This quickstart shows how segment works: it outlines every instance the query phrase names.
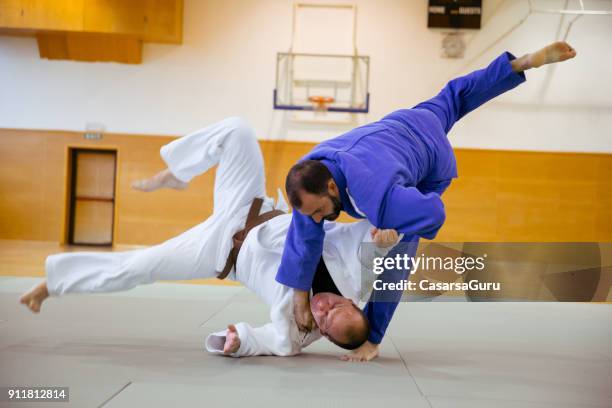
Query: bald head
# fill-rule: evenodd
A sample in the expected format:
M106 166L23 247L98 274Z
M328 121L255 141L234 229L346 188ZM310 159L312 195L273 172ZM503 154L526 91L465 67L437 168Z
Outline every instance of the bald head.
M369 323L364 313L349 299L330 293L319 293L311 298L311 311L322 335L340 347L350 350L356 349L366 341L369 335Z

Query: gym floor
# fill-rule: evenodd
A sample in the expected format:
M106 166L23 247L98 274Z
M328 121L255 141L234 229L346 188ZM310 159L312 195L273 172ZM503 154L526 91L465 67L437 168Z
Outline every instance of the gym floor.
M41 279L33 277L3 276L0 280L0 384L26 386L70 386L70 403L13 403L1 406L28 407L136 407L200 406L204 400L207 406L329 406L341 401L341 405L355 407L397 403L404 407L497 407L506 408L609 407L612 400L610 369L612 365L612 316L609 305L573 303L507 303L425 302L401 304L381 348L381 356L372 363L346 363L337 359L343 352L325 339L317 342L298 357L260 357L236 359L207 354L202 347L206 334L240 320L257 325L268 322L267 307L244 287L158 283L137 288L126 293L52 298L45 303L41 314L35 315L18 303L18 296Z

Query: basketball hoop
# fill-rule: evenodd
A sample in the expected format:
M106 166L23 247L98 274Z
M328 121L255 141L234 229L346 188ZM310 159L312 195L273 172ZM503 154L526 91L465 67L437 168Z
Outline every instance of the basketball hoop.
M322 96L311 96L308 98L309 102L310 102L314 104L314 110L319 112L323 112L327 111L328 106L327 105L332 103L336 100L332 97Z

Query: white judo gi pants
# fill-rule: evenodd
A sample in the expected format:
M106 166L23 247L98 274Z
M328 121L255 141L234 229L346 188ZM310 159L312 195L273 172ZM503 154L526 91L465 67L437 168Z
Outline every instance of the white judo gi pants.
M247 213L253 199L257 197L264 198L263 212L273 209L273 200L265 195L265 179L262 154L252 129L241 118L230 118L180 138L162 147L160 153L172 174L181 181L187 182L218 164L214 188L214 213L205 221L180 235L161 244L146 248L122 252L89 252L63 253L49 256L46 261L47 286L50 295L55 296L71 293L107 292L128 290L140 284L147 284L159 280L183 280L214 277L223 269L232 244L230 239L234 233L244 227Z

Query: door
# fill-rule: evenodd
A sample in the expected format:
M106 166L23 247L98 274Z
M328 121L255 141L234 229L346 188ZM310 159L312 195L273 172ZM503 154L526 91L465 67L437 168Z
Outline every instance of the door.
M115 202L116 163L116 150L100 150L75 148L71 149L70 210L68 236L68 243L78 245L94 245L107 246L113 244L113 233Z

